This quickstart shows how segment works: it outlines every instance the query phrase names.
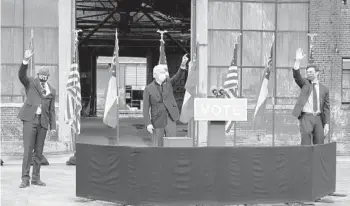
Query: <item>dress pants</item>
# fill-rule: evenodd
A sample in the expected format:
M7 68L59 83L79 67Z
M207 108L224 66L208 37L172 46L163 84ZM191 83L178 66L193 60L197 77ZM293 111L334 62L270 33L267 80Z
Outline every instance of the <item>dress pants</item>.
M325 137L324 132L324 128L322 122L321 115L315 116L311 114L307 114L303 113L300 119L301 144L302 145L323 144L324 144L324 139Z
M32 121L23 121L23 144L24 150L22 166L22 181L31 180L29 175L32 158L33 159L33 163L32 180L35 181L40 180L40 169L41 165L40 158L42 154L45 140L47 132L47 129L42 127L41 124L40 115L36 115ZM34 154L32 153L34 149Z
M153 131L152 138L153 146L156 147L162 147L164 146L164 142L163 138L164 136L169 137L175 137L176 135L176 122L171 119L168 114L167 120L167 124L165 128L155 128Z

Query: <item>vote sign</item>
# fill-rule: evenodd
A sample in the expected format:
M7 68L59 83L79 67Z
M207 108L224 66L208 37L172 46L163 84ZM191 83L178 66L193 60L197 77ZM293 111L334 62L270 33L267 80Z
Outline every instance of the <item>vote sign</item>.
M215 98L194 98L194 119L197 121L247 121L247 99L241 99L243 98L237 99Z

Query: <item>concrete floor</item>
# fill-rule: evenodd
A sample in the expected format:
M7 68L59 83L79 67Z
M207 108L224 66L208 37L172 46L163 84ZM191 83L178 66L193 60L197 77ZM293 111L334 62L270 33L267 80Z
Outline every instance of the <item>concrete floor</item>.
M140 117L126 117L120 119L120 129L119 136L120 134L119 145L144 146L150 146L151 142L151 135L145 128L143 119ZM116 144L116 129L111 128L107 126L102 123L102 119L98 118L87 118L82 120L81 130L81 134L79 137L78 142L85 142L95 144ZM179 124L177 126L177 136L185 136L187 133L187 125Z
M73 206L77 206L81 205L88 206L102 206L117 205L119 204L99 201L91 201L75 197L75 166L66 166L65 163L72 154L49 155L45 155L50 162L50 166L42 166L41 179L48 184L46 187L33 186L23 189L18 188L20 183L21 169L21 156L1 157L5 162L5 166L0 167L1 173L1 205L6 206ZM79 141L103 144L113 144L115 139L115 130L105 126L100 119L92 118L84 120L82 124L82 132ZM142 119L138 118L133 119L129 118L121 121L121 133L120 143L124 145L147 146L150 144L150 136L142 125L143 125ZM331 204L317 203L314 205L341 206L350 206L350 157L338 157L337 164L337 192L347 194L347 197L327 197L327 199L331 199L336 202ZM184 126L178 126L177 136L184 136L186 132Z

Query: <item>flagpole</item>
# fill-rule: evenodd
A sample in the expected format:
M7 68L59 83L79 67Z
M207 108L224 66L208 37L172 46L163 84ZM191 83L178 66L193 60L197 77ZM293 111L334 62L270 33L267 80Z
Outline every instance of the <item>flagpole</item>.
M112 67L115 67L116 77L116 96L117 94L116 101L116 117L117 121L116 130L116 142L118 146L120 143L120 133L119 129L120 127L119 122L120 124L119 117L119 85L120 71L119 66L117 68L117 64L119 65L119 48L118 33L118 29L116 29L115 36L115 46L113 62ZM118 58L118 62L117 60Z
M34 30L32 27L31 31L30 46L32 48L28 48L32 51L30 52L33 52L33 55L30 60L30 73L33 78L35 77L35 70L34 66L35 68L34 55L35 57L34 50Z
M273 35L273 39L272 44L273 48L272 61L272 68L274 76L273 88L272 103L272 123L273 121L272 128L272 146L275 146L275 104L276 98L275 100L276 92L277 73L276 70L276 47L275 40L276 38L274 33Z
M78 55L78 33L82 31L80 30L75 30L74 33L75 33L74 46L73 60L73 64L77 64L78 63L77 58L79 58ZM72 136L72 141L74 156L76 151L77 131L72 130L72 127L71 126ZM76 94L75 96L77 96L76 85L75 81L74 84L74 86ZM76 114L75 117L75 122L79 121L78 120L77 118L78 118ZM76 105L74 105L74 112L76 109ZM77 65L78 67L79 69L79 65ZM79 73L79 70L78 71Z
M235 58L237 63L235 64L238 66L238 58L237 60L238 55L238 51L236 52L235 53L236 47L237 46L238 48L238 37L239 37L243 34L241 33L237 33L239 34L235 35L234 51L234 58ZM236 133L237 127L236 123L237 123L235 120L234 125L234 130L233 145L235 148L236 144L236 139L237 135ZM238 87L239 83L238 81L236 92L237 98L238 96ZM238 68L237 66L237 71L238 69Z

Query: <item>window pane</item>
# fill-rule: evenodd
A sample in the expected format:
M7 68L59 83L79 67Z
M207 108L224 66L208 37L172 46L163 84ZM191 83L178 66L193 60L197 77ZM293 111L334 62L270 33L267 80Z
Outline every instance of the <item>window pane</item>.
M21 28L1 28L1 56L2 64L7 64L5 63L14 64L18 63L20 64L23 58L23 53L24 55L23 48L23 29Z
M345 103L350 103L350 89L342 89L342 102Z
M24 25L27 27L58 27L58 1L56 0L25 0L24 3L24 10L25 8L24 17ZM45 8L46 9L41 9L41 8Z
M273 32L243 32L243 52L242 56L243 60L243 66L262 66L266 65L266 58L270 55Z
M208 95L212 96L212 89L217 88L222 88L224 84L224 81L226 77L228 70L228 68L218 67L209 67L208 88ZM238 81L240 81L240 68L238 68L238 75L239 79ZM238 91L240 91L240 87L241 83L239 82L238 85Z
M346 70L350 70L350 59L343 59L343 69Z
M306 3L296 3L290 4L284 3L286 4L277 4L277 30L290 31L308 31L308 4Z
M308 54L308 37L306 32L279 32L278 31L276 40L277 44L276 52L277 54L276 59L276 63L277 67L292 67L294 64L294 60L296 51L298 48L302 48L305 54ZM305 67L307 64L308 60L307 55L301 62L301 67Z
M274 30L275 28L275 4L249 3L244 3L243 6L243 29L262 30Z
M17 95L21 95L21 96L25 94L24 88L18 78L18 70L20 66L20 64L14 64L8 65L5 64L1 65L1 95L10 95L8 96Z
M36 27L38 28L34 28L34 36L35 60L35 64L58 64L58 28L40 28ZM24 44L26 48L29 44L31 32L31 28L25 28L24 39Z
M2 0L1 3L1 25L4 26L23 26L23 0Z
M277 68L276 87L276 91L277 103L280 104L294 104L296 99L299 95L300 91L300 89L294 81L292 68ZM305 77L305 69L301 69L301 75Z
M229 67L230 64L233 57L234 51L234 47L235 39L234 34L236 34L239 32L221 31L209 31L208 37L208 42L209 62L209 66L225 66ZM238 44L236 45L237 49L237 64L240 65L240 48L241 48L240 44L242 36L238 36Z
M209 8L208 16L211 18L208 18L208 24L209 29L240 29L240 3L238 2L231 2L209 1Z
M346 88L350 89L350 71L345 71L347 70L343 71L342 80L342 88Z
M262 77L264 70L263 68L242 68L242 96L246 98L248 98L248 103L251 104L256 104L257 98L257 96L260 90Z

